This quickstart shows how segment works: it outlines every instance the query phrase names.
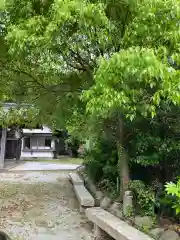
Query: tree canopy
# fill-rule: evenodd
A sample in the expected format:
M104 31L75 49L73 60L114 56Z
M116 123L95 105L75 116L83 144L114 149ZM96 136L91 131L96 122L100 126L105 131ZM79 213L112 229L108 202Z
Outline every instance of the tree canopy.
M180 0L82 0L52 0L48 1L34 0L13 0L6 2L2 9L0 18L1 22L0 41L3 50L0 54L0 62L1 100L11 99L17 102L26 102L36 105L40 110L38 116L46 123L58 129L65 128L75 135L84 138L91 133L96 135L109 130L107 126L111 126L111 132L119 150L119 158L126 159L121 166L126 172L120 171L126 182L128 176L128 169L127 152L124 146L127 140L126 136L130 130L132 134L138 129L137 125L141 122L142 132L137 134L141 140L146 134L143 127L145 123L155 127L159 126L159 117L166 117L166 121L172 122L172 117L167 117L167 113L178 112L180 100L179 90L180 66ZM152 158L156 163L158 158Z
M141 115L149 112L153 116L162 96L175 103L179 103L179 71L176 71L175 64L179 66L180 28L179 20L180 16L180 7L179 1L146 0L140 1L85 1L73 0L41 1L15 0L7 3L1 13L1 40L4 50L0 60L1 64L2 100L9 98L22 101L28 101L42 106L51 116L54 112L58 120L61 114L68 118L80 111L83 115L88 100L87 107L104 111L118 108L132 119L137 109ZM62 123L67 121L61 117ZM83 92L84 102L81 97Z

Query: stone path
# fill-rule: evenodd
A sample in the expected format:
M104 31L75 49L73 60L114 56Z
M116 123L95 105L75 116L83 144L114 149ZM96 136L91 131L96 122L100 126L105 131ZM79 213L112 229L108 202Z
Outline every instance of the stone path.
M81 166L77 164L69 164L57 163L35 162L26 162L22 164L9 170L12 171L38 171L55 170L74 170Z
M68 173L55 171L56 172L39 172L26 172L18 173L12 172L0 174L0 229L6 232L11 236L12 240L61 240L91 240L93 239L91 227L84 216L79 213L77 200L76 199L71 185L69 181Z

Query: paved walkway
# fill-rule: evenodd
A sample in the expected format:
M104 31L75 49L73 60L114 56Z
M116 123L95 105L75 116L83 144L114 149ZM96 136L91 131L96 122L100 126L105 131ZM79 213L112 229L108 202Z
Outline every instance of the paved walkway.
M12 240L93 240L92 228L91 227L84 216L79 213L78 204L72 186L69 181L69 176L67 172L42 172L38 171L32 172L25 171L23 172L15 172L1 173L0 176L0 229L8 233Z
M55 163L43 162L26 162L22 164L15 167L9 170L12 171L41 171L58 170L74 170L81 166L80 165L74 164Z

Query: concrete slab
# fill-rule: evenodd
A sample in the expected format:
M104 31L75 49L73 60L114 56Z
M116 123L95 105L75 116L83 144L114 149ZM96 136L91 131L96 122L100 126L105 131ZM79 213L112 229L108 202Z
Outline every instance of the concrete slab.
M153 240L152 238L135 228L129 225L125 222L114 216L108 212L98 207L92 207L94 208L90 208L86 209L86 214L87 218L91 221L101 229L103 230L112 237L117 240Z
M82 179L81 179L77 173L69 173L70 178L74 186L75 185L84 185L84 183Z
M80 205L86 207L93 207L95 203L94 200L94 199L85 187L84 185L74 185L74 190L78 199Z
M43 171L60 170L76 170L76 169L81 166L77 164L68 164L56 163L34 162L25 162L25 163L15 167L9 170L10 171Z

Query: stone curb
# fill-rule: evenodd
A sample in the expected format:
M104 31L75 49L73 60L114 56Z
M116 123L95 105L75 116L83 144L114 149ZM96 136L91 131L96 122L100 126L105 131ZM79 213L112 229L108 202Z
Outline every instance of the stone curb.
M80 207L80 212L83 212L84 210L84 208L91 207L93 207L95 203L94 204L94 199L90 193L89 192L84 185L84 182L77 173L73 172L74 173L69 173L69 176L71 181L73 185L74 190L78 200Z

